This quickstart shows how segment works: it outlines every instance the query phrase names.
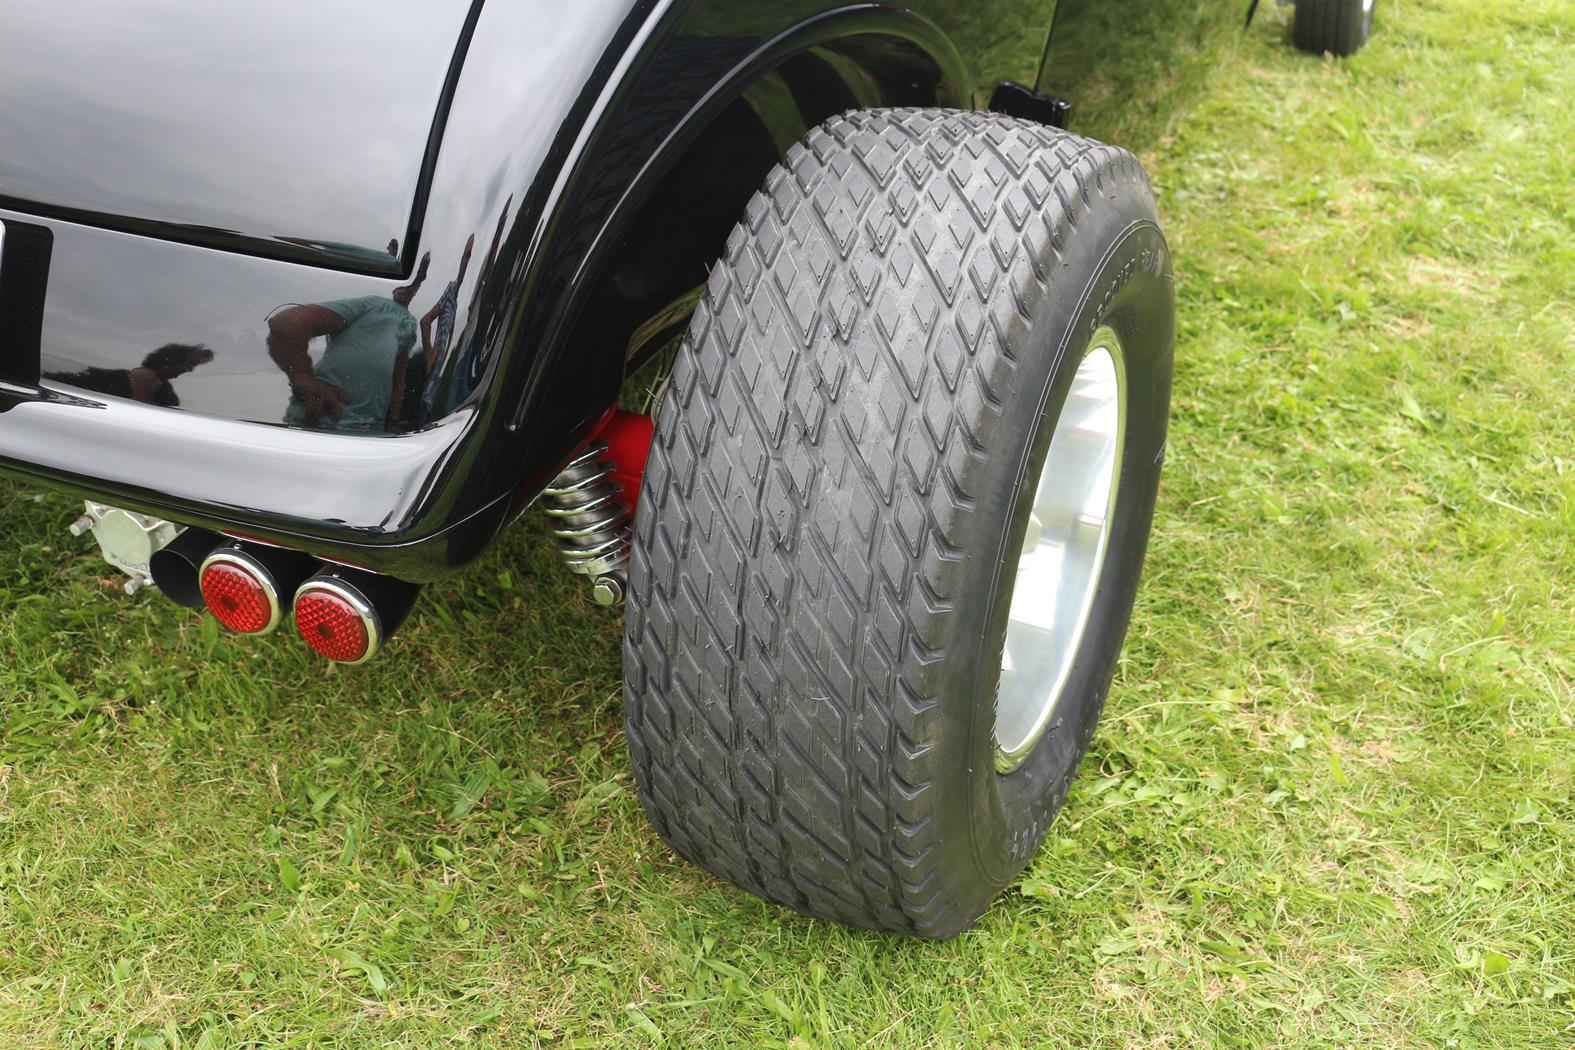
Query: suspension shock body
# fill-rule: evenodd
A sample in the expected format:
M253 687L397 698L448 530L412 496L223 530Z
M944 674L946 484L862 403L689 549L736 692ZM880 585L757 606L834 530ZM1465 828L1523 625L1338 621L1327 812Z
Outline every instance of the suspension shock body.
M576 573L593 579L593 596L598 604L613 606L623 602L632 538L632 525L641 477L653 430L650 417L622 411L611 414L589 445L567 465L543 492L542 507L552 520L552 530L567 568Z

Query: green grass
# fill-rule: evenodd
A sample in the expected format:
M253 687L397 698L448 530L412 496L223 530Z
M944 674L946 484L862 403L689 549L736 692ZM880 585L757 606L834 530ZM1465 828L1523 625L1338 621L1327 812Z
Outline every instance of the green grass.
M557 569L539 529L521 529L461 582L429 590L413 623L371 668L326 667L289 638L239 642L154 597L127 600L66 526L73 501L5 484L0 524L9 552L0 590L0 1047L448 1046L814 1047L1569 1046L1575 1014L1575 220L1570 201L1575 104L1575 10L1558 0L1483 7L1469 0L1388 0L1372 47L1339 65L1294 54L1275 5L1224 59L1212 94L1147 151L1176 257L1181 326L1171 451L1146 581L1105 722L1045 849L975 929L949 944L907 941L837 929L758 902L679 862L654 839L632 794L620 732L618 625Z

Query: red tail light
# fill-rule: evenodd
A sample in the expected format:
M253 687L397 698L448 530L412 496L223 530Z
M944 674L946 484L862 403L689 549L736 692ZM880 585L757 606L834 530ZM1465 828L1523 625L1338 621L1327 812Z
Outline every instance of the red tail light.
M337 662L354 664L366 661L374 655L382 640L382 633L377 614L372 605L357 589L341 580L319 576L306 581L295 594L294 612L297 629L307 644L322 655Z
M281 619L281 607L272 577L258 561L245 552L232 548L220 548L207 556L200 569L200 589L204 602L219 622L230 629L244 634L261 634L272 630Z

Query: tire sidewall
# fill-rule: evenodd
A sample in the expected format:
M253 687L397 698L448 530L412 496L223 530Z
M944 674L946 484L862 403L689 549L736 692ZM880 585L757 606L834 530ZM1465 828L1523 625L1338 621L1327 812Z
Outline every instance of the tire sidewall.
M1000 433L1008 438L991 454L1012 465L1005 479L991 478L975 519L980 525L963 590L959 622L976 625L962 650L976 655L957 669L945 692L969 701L958 705L958 738L966 741L966 801L954 815L968 824L953 841L969 844L981 885L980 908L1025 865L1039 845L1064 797L1100 714L1121 646L1140 574L1165 446L1173 341L1173 292L1166 244L1152 215L1133 218L1139 208L1114 208L1080 232L1081 253L1075 249L1062 262L1062 277L1093 271L1080 290L1051 286L1027 335L1028 349L1002 416ZM1042 737L1018 768L1005 775L996 773L994 730L996 693L1017 561L1049 443L1079 364L1100 326L1113 328L1122 344L1127 420L1116 500L1104 562L1087 622L1060 701Z

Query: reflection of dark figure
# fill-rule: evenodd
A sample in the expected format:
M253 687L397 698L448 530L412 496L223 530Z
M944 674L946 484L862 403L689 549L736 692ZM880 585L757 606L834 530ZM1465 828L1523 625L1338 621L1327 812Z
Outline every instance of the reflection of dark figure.
M49 374L48 378L83 389L163 407L179 407L180 401L172 385L173 380L212 360L215 354L204 345L170 343L150 352L139 367L132 369L115 369L91 367L78 372Z
M458 309L459 292L465 278L476 239L473 233L467 240L456 277L448 283L436 302L420 319L422 354L416 358L406 380L406 400L413 410L409 422L414 426L424 425L429 419L439 379L453 335Z
M401 414L407 359L416 339L416 322L407 308L425 277L429 259L424 258L413 282L395 289L390 297L371 295L316 304L290 306L269 318L268 353L288 377L292 394L283 420L296 426L364 430L395 429ZM327 348L314 368L308 350L311 339L326 336Z
M466 327L460 338L451 370L441 399L444 411L451 410L466 401L479 383L486 364L486 340L476 338L476 307L494 267L512 200L512 194L505 203L497 221L494 235L468 306Z

